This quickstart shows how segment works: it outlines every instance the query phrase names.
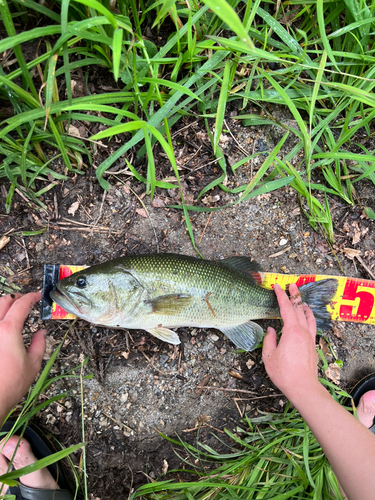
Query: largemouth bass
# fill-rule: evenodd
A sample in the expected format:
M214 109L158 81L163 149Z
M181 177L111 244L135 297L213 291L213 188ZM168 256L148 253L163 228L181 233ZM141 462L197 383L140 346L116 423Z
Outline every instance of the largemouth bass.
M249 351L254 350L262 339L264 330L252 319L281 318L275 291L263 288L257 283L256 273L261 270L259 265L247 257L232 257L217 262L175 254L152 254L123 257L84 269L58 282L56 291L51 292L50 297L65 310L92 323L113 328L142 329L162 340L174 344L180 344L179 336L170 328L183 327L216 328L226 335L237 347ZM319 327L323 328L329 325L330 315L326 307L336 292L337 282L334 278L306 284L299 288L303 301L312 307Z

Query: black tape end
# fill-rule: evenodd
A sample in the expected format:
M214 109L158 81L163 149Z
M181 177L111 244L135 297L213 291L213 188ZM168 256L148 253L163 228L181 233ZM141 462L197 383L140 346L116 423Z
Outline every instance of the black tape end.
M60 265L44 264L43 279L42 299L41 306L41 320L51 319L52 313L52 300L50 297L50 292L55 289L56 285L59 280Z

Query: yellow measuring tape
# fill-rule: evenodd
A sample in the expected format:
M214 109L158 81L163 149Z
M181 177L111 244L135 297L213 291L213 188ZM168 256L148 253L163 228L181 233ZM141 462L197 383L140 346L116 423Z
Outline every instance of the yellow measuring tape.
M333 321L346 321L370 324L375 324L375 281L347 277L324 275L289 275L261 272L259 274L262 281L262 286L272 289L274 284L277 283L284 289L291 283L295 283L300 286L306 283L332 278L336 279L338 283L337 291L331 302L327 307ZM50 319L73 319L75 316L66 312L59 306L53 303ZM85 266L68 266L60 265L58 279L62 279L87 267Z

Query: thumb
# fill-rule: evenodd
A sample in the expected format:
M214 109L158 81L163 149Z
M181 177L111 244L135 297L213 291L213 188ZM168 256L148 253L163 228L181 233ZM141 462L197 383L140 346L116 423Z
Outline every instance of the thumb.
M39 330L34 334L32 338L31 343L28 349L28 356L32 364L35 369L35 376L39 372L43 358L46 346L45 335L46 337L46 330Z
M262 355L263 361L271 356L274 350L276 349L277 345L277 338L276 331L271 327L269 327L265 336L263 340L263 344Z

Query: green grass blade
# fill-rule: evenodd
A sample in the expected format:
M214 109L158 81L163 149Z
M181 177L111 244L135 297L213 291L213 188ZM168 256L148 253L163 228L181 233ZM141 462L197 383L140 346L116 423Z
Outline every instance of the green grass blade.
M115 18L113 14L101 3L96 0L73 0L80 3L81 3L85 5L91 9L94 9L101 14L106 17L106 18L112 26L112 27L116 29L117 27L117 23Z
M213 146L214 154L216 155L220 138L222 131L223 127L223 123L225 116L226 106L229 89L229 79L231 68L231 61L227 60L225 64L223 77L218 104L216 117L215 124L215 130L213 140Z
M26 187L27 185L27 165L26 163L28 148L30 141L33 135L36 123L34 122L31 127L24 144L21 159L21 178L24 186Z
M115 81L117 81L119 76L122 46L123 34L123 30L121 29L115 29L113 33L113 72Z
M326 51L323 51L319 65L319 69L317 73L316 80L315 82L309 108L309 112L310 120L309 122L310 126L310 138L311 136L312 126L315 113L315 107L318 94L321 83L322 77L323 72L326 64L327 56Z
M209 6L212 10L233 32L235 32L242 42L251 48L255 47L249 36L242 23L240 19L234 10L229 4L226 0L203 0L205 4Z
M340 72L338 67L329 42L327 38L326 31L325 19L324 14L324 0L317 0L316 6L317 12L317 17L320 35L326 53L337 71Z

